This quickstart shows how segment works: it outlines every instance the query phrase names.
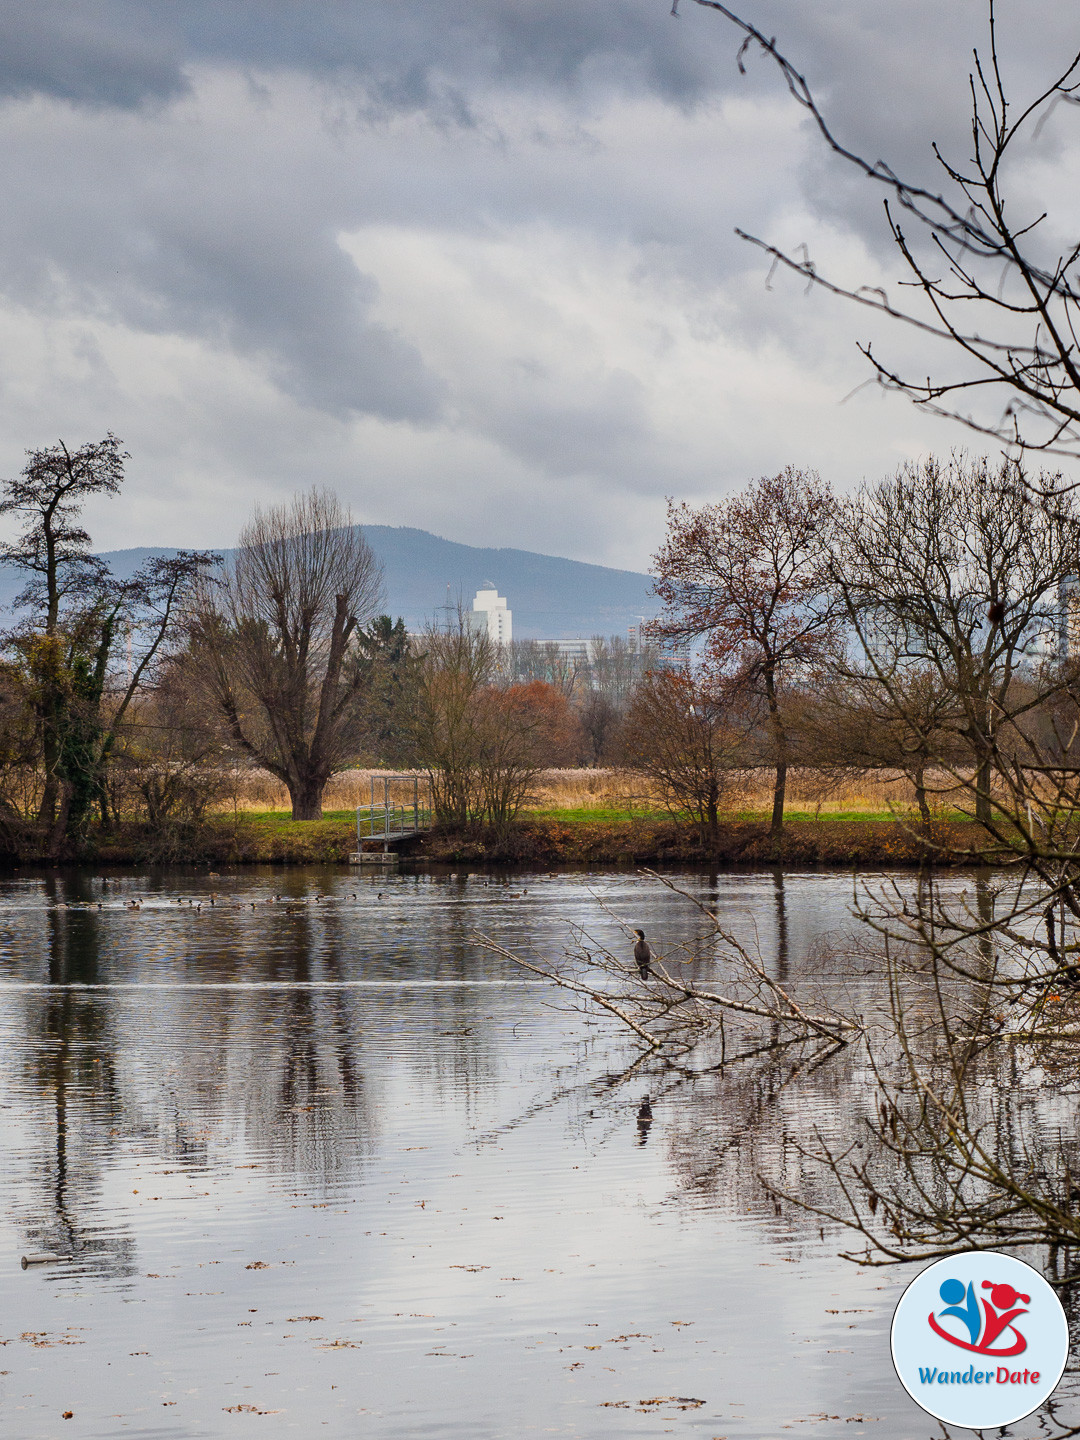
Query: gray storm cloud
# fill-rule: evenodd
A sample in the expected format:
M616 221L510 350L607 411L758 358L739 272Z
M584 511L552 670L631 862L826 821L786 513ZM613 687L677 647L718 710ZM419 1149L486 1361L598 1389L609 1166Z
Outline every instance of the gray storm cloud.
M877 337L872 322L780 282L766 291L762 258L732 236L735 225L812 252L857 281L883 283L896 275L876 188L825 154L768 64L750 55L740 76L733 27L687 0L673 20L669 1L449 0L382 6L122 0L24 5L0 4L0 462L60 432L117 430L134 451L132 500L109 543L146 543L175 516L186 541L224 543L249 500L319 480L337 485L364 518L642 566L655 544L665 493L700 499L785 462L812 464L843 484L964 434L919 418L899 403L837 405L865 376L853 340ZM867 155L929 180L933 141L966 155L970 48L986 39L983 0L870 7L855 0L760 0L747 10L812 79L840 136ZM1020 94L1047 76L1080 30L1063 6L999 6L1003 54ZM1041 140L1046 164L1068 165L1072 151L1065 124L1054 123ZM199 508L225 489L231 505Z

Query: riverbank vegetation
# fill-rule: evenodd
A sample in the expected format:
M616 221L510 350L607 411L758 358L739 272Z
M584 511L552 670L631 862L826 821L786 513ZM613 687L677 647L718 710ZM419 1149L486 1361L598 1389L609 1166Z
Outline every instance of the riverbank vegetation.
M125 457L115 436L96 443L34 451L0 507L24 525L2 554L27 577L0 664L0 847L10 861L112 859L346 858L352 842L334 813L372 801L406 802L418 782L426 834L408 843L431 859L538 862L640 859L832 864L997 861L1071 838L1080 674L1068 646L1080 513L1071 491L1050 474L1032 481L1016 463L932 458L841 500L818 477L790 468L712 506L674 506L654 565L661 615L633 639L595 637L574 648L528 641L498 646L463 608L414 635L381 609L381 577L361 533L332 495L317 491L254 514L230 563L190 551L151 561L127 580L113 577L94 555L78 517L86 500L119 490Z

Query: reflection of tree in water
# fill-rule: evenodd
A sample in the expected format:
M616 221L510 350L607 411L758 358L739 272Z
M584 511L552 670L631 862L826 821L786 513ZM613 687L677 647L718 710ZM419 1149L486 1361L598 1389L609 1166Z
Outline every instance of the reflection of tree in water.
M808 1160L805 1152L819 1134L835 1145L850 1146L863 1140L860 1112L854 1093L861 1083L850 1054L800 1044L725 1065L694 1078L672 1077L668 1080L668 1102L664 1107L665 1135L682 1196L693 1204L713 1206L719 1200L740 1210L761 1207L773 1191L816 1197L826 1172ZM807 1221L816 1231L820 1221L809 1215ZM867 1085L864 1098L869 1105L873 1097Z
M24 1168L30 1183L16 1211L28 1252L73 1258L93 1273L120 1278L136 1270L135 1241L99 1208L102 1185L122 1146L189 1175L232 1163L238 1158L223 1141L236 1140L260 1151L259 1159L285 1171L299 1171L303 1183L327 1184L355 1178L371 1127L359 1049L363 1033L349 991L307 989L241 992L174 989L90 992L63 987L99 984L119 977L103 969L99 882L79 875L44 880L44 938L42 979L57 989L23 992L26 1072L37 1101L31 1120L33 1154ZM311 979L313 944L297 929L296 942L275 964L283 981ZM339 973L332 944L319 968L319 979L333 979ZM252 952L236 951L233 971L240 976ZM103 922L115 925L115 909Z
M95 997L67 989L46 991L42 1002L28 1001L25 1033L37 1041L29 1054L28 1073L39 1099L34 1127L35 1153L29 1169L29 1197L17 1208L27 1247L31 1251L71 1258L92 1273L118 1277L134 1273L134 1240L111 1225L107 1230L94 1210L108 1162L110 1139L119 1111L115 1042L107 1009ZM86 882L77 877L49 877L42 884L50 905L45 916L47 936L47 981L52 985L93 984L98 978L99 955L98 914L91 910L70 911L57 907L90 899L83 891Z
M638 1136L637 1143L643 1147L647 1142L653 1119L650 1097L646 1095L639 1104L636 1121Z
M651 1085L654 1101L665 1091L665 1136L682 1195L692 1203L723 1203L745 1209L771 1204L786 1215L793 1231L818 1228L825 1219L849 1224L878 1247L876 1263L917 1254L951 1253L967 1244L1030 1244L1041 1203L1075 1215L1080 1197L1080 1085L1070 1048L1068 1074L1053 1071L1051 1048L1034 1065L1028 1048L992 1045L966 1059L958 1094L954 1055L942 1038L941 1007L954 1025L977 1007L981 987L977 980L943 989L939 979L893 957L894 1004L905 1019L902 1036L871 1011L865 1042L831 1051L802 1044L709 1069L695 1078L664 1068ZM1031 1197L1030 1207L963 1164L955 1131L935 1120L936 1129L925 1125L927 1091L963 1106L963 1132L975 1136L988 1164L1017 1179ZM1048 1275L1062 1282L1076 1271L1076 1246L1049 1224L1044 1263ZM876 940L854 947L849 936L843 956L853 969L874 970ZM878 948L879 993L886 991L884 951ZM872 1253L851 1247L858 1259L875 1263ZM981 940L972 951L975 962L985 959ZM957 1240L957 1226L966 1227L967 1241ZM794 980L804 959L791 962Z
M497 1039L485 1024L490 997L482 990L463 985L440 992L423 991L413 992L426 1013L419 1021L434 1040L424 1057L424 1071L420 1079L439 1101L451 1096L463 1104L470 1122L477 1114L481 1095L490 1092L498 1077ZM459 982L476 978L475 910L469 903L469 887L466 878L453 876L443 881L450 902L439 931L440 960L439 978Z
M358 929L355 908L315 902L311 876L291 872L258 889L245 879L244 895L205 905L201 915L174 907L176 876L139 877L138 893L152 901L129 916L116 905L132 882L79 876L52 877L44 887L44 928L41 978L59 988L23 1000L34 1091L49 1112L34 1117L34 1193L21 1208L28 1250L84 1256L102 1273L129 1274L135 1262L132 1244L99 1209L103 1177L118 1163L143 1159L188 1179L246 1162L289 1176L305 1188L339 1189L355 1184L370 1153L375 1105L365 1073L366 1050L389 1056L438 1101L451 1094L469 1104L494 1083L498 1070L484 991L459 988L354 989L342 983L361 977L369 958L382 974L431 975L450 981L473 978L467 906L447 908L434 965L410 928L379 928L372 940ZM136 981L133 989L84 992L64 986ZM264 980L282 988L184 988L208 980L241 986ZM138 980L175 980L178 988L139 988ZM33 954L33 932L28 924L19 949ZM401 1043L408 1034L424 1043Z
M241 983L250 976L252 957L259 959L261 975L283 987L272 989L175 990L159 992L167 1012L156 1020L157 1031L143 1038L143 1050L158 1051L162 1062L155 1082L132 1105L160 1155L176 1146L169 1158L192 1163L192 1145L203 1146L202 1162L211 1168L251 1159L297 1178L298 1182L328 1187L355 1183L370 1143L374 1120L361 1055L363 1032L353 991L317 983L343 979L336 945L327 942L321 917L289 916L284 940L279 932L268 967L262 969L258 945L236 947L228 960L215 958L215 979L224 975Z

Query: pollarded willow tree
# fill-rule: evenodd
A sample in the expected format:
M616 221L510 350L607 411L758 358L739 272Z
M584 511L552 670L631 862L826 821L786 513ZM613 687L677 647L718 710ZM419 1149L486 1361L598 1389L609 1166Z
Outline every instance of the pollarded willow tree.
M372 670L357 642L357 631L377 614L382 592L381 569L362 533L332 493L315 489L287 504L257 510L241 534L236 554L212 586L205 586L191 629L192 654L208 693L240 750L287 785L294 820L317 820L322 816L322 795L330 776L352 763L363 748L370 719L366 702Z
M758 479L736 496L696 509L684 504L669 506L667 540L653 559L654 589L663 602L662 616L649 627L654 638L681 641L704 641L703 664L706 683L735 697L757 700L763 711L766 754L775 774L771 830L774 840L781 834L791 742L784 703L790 684L833 650L840 637L840 605L831 581L830 552L836 501L816 473L788 467L775 476Z

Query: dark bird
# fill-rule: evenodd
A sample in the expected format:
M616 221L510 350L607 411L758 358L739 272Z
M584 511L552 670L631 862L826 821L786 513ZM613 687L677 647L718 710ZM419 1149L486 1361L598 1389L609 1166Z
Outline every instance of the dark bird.
M643 930L638 929L633 932L637 938L634 948L633 954L638 967L640 978L648 978L652 975L651 963L655 957L651 947L646 940Z

